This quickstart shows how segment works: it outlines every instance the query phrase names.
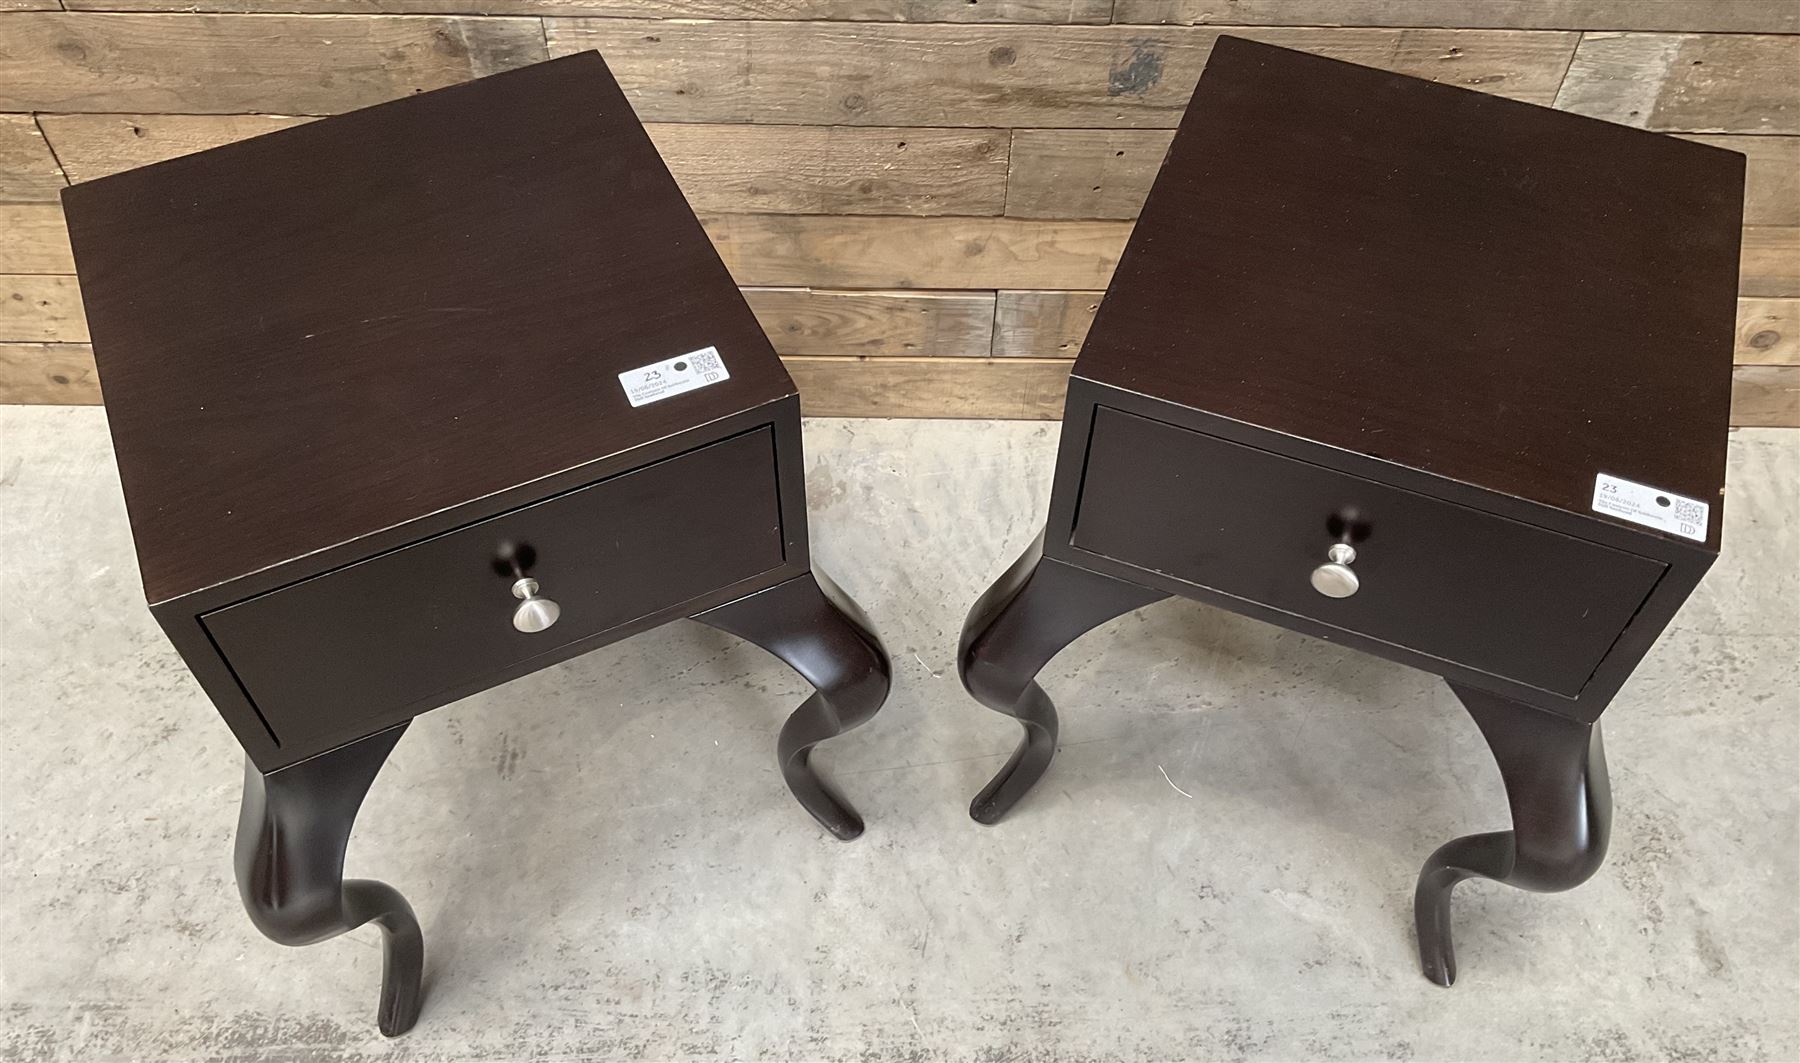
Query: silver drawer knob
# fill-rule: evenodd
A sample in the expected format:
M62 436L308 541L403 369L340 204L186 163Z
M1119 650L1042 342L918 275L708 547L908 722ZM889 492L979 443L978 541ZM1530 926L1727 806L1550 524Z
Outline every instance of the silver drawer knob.
M1357 556L1354 548L1342 542L1331 546L1328 552L1329 562L1319 566L1312 571L1310 578L1313 588L1323 595L1334 598L1348 598L1359 590L1359 579L1350 567Z
M543 631L555 624L560 616L560 606L553 600L539 595L539 583L530 578L521 578L512 585L512 594L522 600L512 615L513 626L519 631L525 633L535 633Z

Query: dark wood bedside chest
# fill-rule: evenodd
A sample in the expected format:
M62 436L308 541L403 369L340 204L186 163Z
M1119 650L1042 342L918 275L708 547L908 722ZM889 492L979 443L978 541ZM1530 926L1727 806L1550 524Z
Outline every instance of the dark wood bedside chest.
M385 932L387 958L379 1019L384 1034L407 1030L420 1010L421 933L405 899L383 883L342 880L346 841L364 793L411 719L424 711L677 618L690 617L768 648L818 688L781 729L778 758L793 794L834 835L855 838L863 825L808 766L811 746L873 716L888 694L889 661L865 620L809 562L798 402L793 384L598 54L588 52L69 188L64 200L145 589L155 615L249 755L236 871L254 923L278 942L309 944L374 920Z
M1425 974L1446 986L1454 980L1448 899L1455 882L1476 875L1535 890L1565 890L1589 878L1605 857L1611 805L1597 719L1719 551L1744 159L1727 151L1225 36L1217 44L1073 371L1047 526L1041 538L973 608L958 658L965 687L981 702L1024 723L1026 740L971 807L977 821L999 820L1045 772L1056 749L1057 717L1034 676L1060 649L1099 623L1170 595L1183 595L1440 674L1472 715L1500 764L1514 829L1452 840L1429 858L1416 888L1416 927Z

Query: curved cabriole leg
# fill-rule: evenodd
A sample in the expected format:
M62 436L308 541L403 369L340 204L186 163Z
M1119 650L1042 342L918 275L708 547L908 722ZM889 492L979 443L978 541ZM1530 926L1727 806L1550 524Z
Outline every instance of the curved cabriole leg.
M391 1038L412 1028L420 1012L423 957L422 934L405 897L383 882L343 879L345 852L355 816L374 778L408 725L404 724L266 775L248 763L236 850L236 874L242 900L254 924L266 936L282 944L297 946L319 942L372 922L383 930L384 970L378 1017L380 1031Z
M984 705L1021 721L1025 736L1008 762L974 799L969 812L976 821L992 825L1005 815L1046 772L1055 753L1058 723L1053 703L1035 681L1036 674L1055 655L1081 635L1110 619L1168 597L1162 593L1042 557L1042 532L1012 567L977 601L964 624L958 654L959 675L966 690Z
M794 796L832 835L845 840L857 838L865 828L859 815L819 777L809 760L813 746L870 720L885 702L892 682L888 655L859 608L820 571L816 571L696 615L695 620L750 641L780 658L817 689L792 715L779 733L778 756L783 776Z
M1500 767L1513 820L1513 830L1460 837L1441 846L1425 863L1415 893L1415 918L1423 973L1431 980L1446 987L1456 980L1450 906L1453 887L1465 878L1482 877L1527 890L1549 892L1571 889L1590 878L1604 860L1610 834L1611 800L1600 728L1539 710L1488 693L1452 684L1451 688L1477 723Z

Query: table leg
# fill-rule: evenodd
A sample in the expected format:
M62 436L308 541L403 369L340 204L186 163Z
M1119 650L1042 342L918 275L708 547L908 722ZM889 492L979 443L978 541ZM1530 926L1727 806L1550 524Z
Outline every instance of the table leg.
M1458 881L1479 876L1531 891L1552 892L1570 889L1589 879L1604 860L1610 834L1611 798L1600 728L1522 705L1492 694L1452 684L1451 688L1477 723L1499 765L1513 820L1513 830L1459 837L1443 845L1425 862L1415 893L1415 920L1424 975L1440 985L1451 986L1456 975L1450 908L1451 893Z
M959 648L959 673L966 690L985 706L1020 720L1025 736L1008 762L974 799L969 812L976 821L992 825L1005 815L1047 771L1055 752L1059 722L1052 702L1035 680L1036 673L1056 654L1087 631L1111 619L1167 597L1164 593L1081 569L1042 555L1043 533L977 602L965 622Z
M405 897L383 882L343 879L345 852L355 816L375 777L408 725L403 724L265 775L248 762L236 849L236 874L242 900L254 924L263 934L282 944L298 946L323 941L373 921L384 933L384 970L378 1017L380 1032L389 1037L404 1033L414 1025L420 1011L423 956L422 934Z
M809 760L813 746L861 724L875 715L887 698L891 683L890 659L860 609L820 571L815 570L781 584L696 615L693 619L750 641L780 658L815 687L815 693L793 712L779 733L778 756L783 776L794 796L830 833L846 841L860 835L865 827L859 815L819 777Z

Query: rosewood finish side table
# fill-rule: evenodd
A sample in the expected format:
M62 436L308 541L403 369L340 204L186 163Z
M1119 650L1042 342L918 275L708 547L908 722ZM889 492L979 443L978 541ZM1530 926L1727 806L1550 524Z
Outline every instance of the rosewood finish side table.
M1474 875L1541 892L1572 888L1594 873L1606 853L1611 808L1598 717L1718 554L1744 160L1727 151L1225 36L1217 44L1073 371L1047 524L1041 539L977 602L964 628L958 663L965 687L984 705L1020 719L1026 738L970 809L977 821L995 823L1044 775L1056 748L1057 714L1033 676L1063 647L1099 623L1173 594L1192 598L1443 675L1500 763L1513 829L1453 839L1428 858L1415 891L1418 943L1426 976L1446 986L1455 979L1448 906L1454 884Z
M818 689L780 730L780 769L798 801L835 836L853 839L863 824L809 766L812 746L872 717L889 692L889 660L865 619L809 561L798 402L793 384L598 54L586 53L352 113L70 188L64 198L142 576L153 612L249 756L237 854L239 889L255 925L280 943L309 944L374 921L383 930L387 955L378 1020L389 1036L410 1028L420 1009L422 936L405 898L384 883L343 879L346 842L364 793L415 715L682 616L733 633L778 655Z

